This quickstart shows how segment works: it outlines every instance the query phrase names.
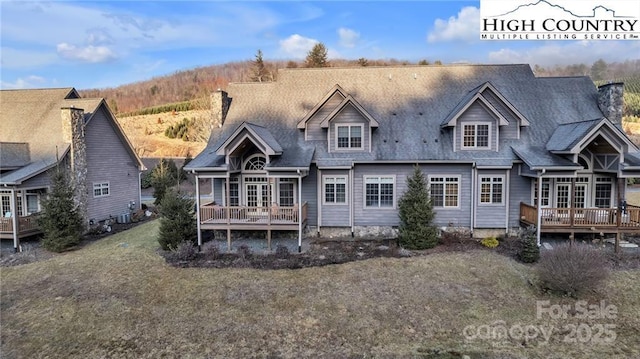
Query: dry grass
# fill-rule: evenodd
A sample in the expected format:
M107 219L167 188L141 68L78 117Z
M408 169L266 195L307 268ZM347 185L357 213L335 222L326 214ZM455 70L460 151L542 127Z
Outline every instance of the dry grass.
M554 357L606 358L640 356L640 271L616 271L602 293L593 295L592 301L604 300L618 307L618 317L615 321L617 338L613 344L567 343L562 341L566 334L556 332L547 346L536 340L466 341L462 330L469 325L491 325L501 319L508 325L564 325L562 321L535 318L536 299L573 303L570 299L560 299L540 294L528 283L533 280L533 268L488 251L446 253L402 259L382 258L331 266L293 270L262 271L250 269L182 269L169 266L156 254L158 222L154 221L107 238L79 250L36 263L1 269L2 358L184 357L189 358L272 357L296 358L395 357L427 357L432 349L465 353L473 358ZM588 325L609 323L602 320L587 320Z
M626 199L628 203L633 205L640 206L640 191L636 191L632 192L631 191L627 191L626 195Z
M125 132L140 157L185 157L189 152L193 158L202 151L207 143L203 142L186 142L179 139L171 139L165 136L164 132L167 127L182 121L185 117L190 119L193 117L201 116L203 111L187 111L174 114L169 112L165 113L150 115L143 115L127 117L118 117L118 122Z

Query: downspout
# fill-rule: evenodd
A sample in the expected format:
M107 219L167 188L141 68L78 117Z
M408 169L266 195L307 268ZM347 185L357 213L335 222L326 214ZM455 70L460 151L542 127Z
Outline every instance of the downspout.
M198 249L200 251L201 251L202 241L200 211L200 198L199 181L199 177L197 174L195 177L196 205L197 233Z
M302 177L301 172L298 168L297 172L298 176L298 203L299 201L298 210L298 253L301 253L302 231L302 208L303 204L302 199Z
M353 195L354 181L353 174L354 176L353 164L351 168L349 171L349 189L350 187L349 196L349 221L351 228L351 233L352 239L354 236L354 205L353 200L354 196Z
M18 235L19 231L18 222L17 203L16 192L15 188L12 188L11 191L10 205L12 218L13 235L14 245L14 251L16 254L19 250L19 237Z
M509 224L510 196L510 176L511 170L507 170L507 177L505 182L505 187L507 187L505 191L506 193L506 207L505 226L505 235L508 235L509 231Z
M475 192L475 180L477 176L477 171L476 164L475 161L472 165L471 178L471 219L471 223L470 230L472 239L473 238L474 228L475 230L476 216L476 212L475 207L476 203Z
M543 168L541 173L539 173L538 178L538 188L537 211L537 225L536 232L537 244L539 248L541 245L541 229L542 213L541 209L542 195L542 184L543 180L542 175L544 175L546 171L547 170Z
M142 198L141 183L141 179L143 172L141 171L139 171L138 176L138 185L139 199L138 204L139 202L139 208L142 209Z
M317 170L317 180L316 178L317 186L317 199L316 203L317 209L317 236L319 237L321 232L322 214L322 187L323 186L322 181L321 171L319 167Z

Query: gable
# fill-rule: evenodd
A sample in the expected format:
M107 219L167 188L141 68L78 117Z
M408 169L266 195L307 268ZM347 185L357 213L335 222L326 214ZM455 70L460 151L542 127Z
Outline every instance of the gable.
M331 110L333 109L327 106L330 102L335 104L336 100L344 100L347 96L346 92L342 88L340 85L336 84L303 118L298 122L297 127L299 129L305 129L308 121L316 115L319 111L324 110Z
M216 154L223 156L224 155L228 155L233 152L246 140L250 141L266 155L278 155L282 153L282 147L268 129L264 128L264 127L244 122L216 149Z
M379 125L377 121L349 94L319 125L323 128L328 128L330 122L335 119L338 114L347 107L353 108L361 115L362 119L368 122L370 127L378 127Z

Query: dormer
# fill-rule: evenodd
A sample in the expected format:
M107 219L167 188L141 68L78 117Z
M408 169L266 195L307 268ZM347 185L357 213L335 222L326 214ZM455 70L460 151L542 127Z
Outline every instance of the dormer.
M339 105L320 123L320 127L327 130L327 145L330 152L353 151L371 151L371 134L374 128L378 128L379 124L368 111L350 95L347 95Z
M297 124L297 128L305 131L305 140L326 140L326 134L323 130L320 124L327 116L330 113L347 97L347 94L337 83Z
M441 124L442 128L451 127L454 132L453 141L454 151L479 150L498 151L500 138L505 139L519 139L521 128L530 124L527 118L514 107L490 82L486 82L467 93L444 120Z

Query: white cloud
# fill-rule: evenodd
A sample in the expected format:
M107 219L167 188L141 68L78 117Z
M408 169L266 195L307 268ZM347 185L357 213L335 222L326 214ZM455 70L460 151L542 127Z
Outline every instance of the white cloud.
M111 61L117 58L116 54L107 47L105 46L97 46L89 45L85 47L77 47L73 45L65 43L61 43L57 45L57 51L60 56L66 59L81 61L81 62L96 63Z
M353 48L360 37L359 33L351 29L347 28L339 28L337 32L338 32L340 45L347 48Z
M600 58L608 62L619 62L628 59L634 59L633 54L637 54L640 50L640 44L634 41L581 41L577 42L544 42L539 46L532 48L521 49L503 48L497 51L490 52L488 55L490 63L522 63L537 64L542 66L565 65L580 63L591 64Z
M280 46L280 50L286 55L295 58L304 58L307 54L313 47L313 46L319 42L318 40L304 37L298 34L294 34L283 40L279 41Z
M448 20L436 19L435 21L433 30L428 34L427 40L431 43L436 42L453 41L457 40L468 41L474 41L479 39L480 17L480 12L478 8L474 7L463 7L457 15L457 17L452 16Z
M5 89L19 89L32 88L40 86L47 81L44 78L36 75L29 75L25 79L21 78L16 79L16 81L12 83L8 82L0 81L0 88Z

